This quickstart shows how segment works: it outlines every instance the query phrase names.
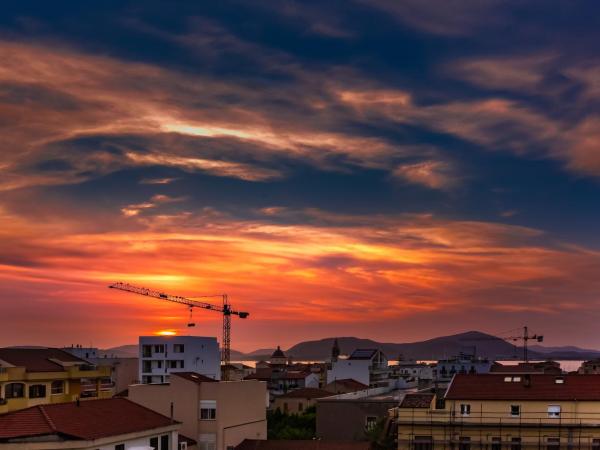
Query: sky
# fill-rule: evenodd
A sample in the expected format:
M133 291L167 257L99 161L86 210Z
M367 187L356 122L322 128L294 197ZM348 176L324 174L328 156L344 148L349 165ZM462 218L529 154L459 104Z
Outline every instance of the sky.
M250 312L248 320L233 319L232 348L245 351L334 336L355 336L389 342L410 342L474 329L496 334L525 325L546 337L546 344L600 348L600 138L600 3L592 0L528 0L519 2L467 0L224 1L220 2L171 1L35 2L24 0L3 6L0 27L0 345L92 345L106 347L137 342L138 336L170 329L184 334L189 312L181 306L107 289L108 284L121 281L189 297L227 293L234 307ZM220 337L220 315L197 310L195 334Z

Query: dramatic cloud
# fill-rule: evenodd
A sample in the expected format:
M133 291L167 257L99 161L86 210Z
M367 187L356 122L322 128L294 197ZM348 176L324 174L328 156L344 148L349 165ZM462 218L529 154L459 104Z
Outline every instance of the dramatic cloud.
M58 221L42 224L29 224L5 212L2 218L16 225L2 231L2 283L17 295L32 294L36 300L36 317L51 314L52 300L56 295L89 313L134 322L143 314L145 330L181 327L185 313L182 309L119 294L104 288L110 281L123 280L188 295L227 291L239 306L250 310L257 325L244 325L237 335L250 340L248 333L267 320L303 323L310 320L318 336L331 322L351 323L357 320L377 323L385 330L385 324L406 316L420 321L422 312L461 308L468 317L486 310L538 311L541 303L545 314L560 314L564 303L579 303L583 309L600 287L595 273L600 267L600 254L571 247L535 243L543 235L539 231L521 227L479 222L448 221L429 216L382 216L369 220L362 217L337 216L318 211L297 212L315 225L279 225L273 222L241 221L215 211L193 214L140 216L138 224L143 227L133 234L116 230L93 234L80 232ZM15 319L3 327L1 339L8 340L16 330L39 326L29 315L22 321ZM125 329L105 340L108 344L134 340L139 328ZM286 212L276 208L268 212L271 217ZM98 323L96 332L101 334L109 328ZM65 312L68 317L76 318L78 311ZM165 202L171 199L155 198L151 202ZM123 220L138 220L134 213Z

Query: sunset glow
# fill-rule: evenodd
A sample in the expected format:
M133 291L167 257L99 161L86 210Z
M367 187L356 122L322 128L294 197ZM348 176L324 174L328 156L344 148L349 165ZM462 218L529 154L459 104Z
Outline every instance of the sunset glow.
M227 293L234 307L251 313L247 320L233 319L232 348L242 351L292 345L302 340L350 335L390 342L406 342L473 329L493 333L526 325L547 335L548 346L568 339L571 345L600 346L596 330L600 316L600 61L590 53L596 40L575 37L559 43L539 31L556 20L537 16L531 27L508 26L501 14L490 30L481 28L477 11L493 17L495 1L474 11L457 1L456 21L419 13L419 4L405 10L379 0L328 6L320 13L298 1L289 10L243 3L239 8L195 5L181 15L142 2L135 8L103 6L93 21L78 9L54 11L60 22L19 11L0 25L0 128L0 345L68 345L75 342L105 347L135 343L139 335L195 334L221 337L221 314L194 309L195 329L186 329L190 313L185 307L106 288L118 280L188 297ZM249 27L233 20L239 13L259 24ZM562 12L576 22L575 12Z

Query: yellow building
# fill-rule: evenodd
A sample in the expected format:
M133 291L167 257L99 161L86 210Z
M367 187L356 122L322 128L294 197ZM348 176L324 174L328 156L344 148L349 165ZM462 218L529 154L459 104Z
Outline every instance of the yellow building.
M50 348L0 348L0 414L15 411L42 404L61 403L74 401L78 398L85 399L110 398L115 392L110 378L111 374L111 366L95 366L62 350Z
M432 394L408 394L394 412L398 425L398 449L422 450L452 449L463 450L480 449L497 450L546 449L550 450L567 449L589 449L600 450L600 375L571 375L527 374L523 375L493 374L455 375L443 398L437 398Z

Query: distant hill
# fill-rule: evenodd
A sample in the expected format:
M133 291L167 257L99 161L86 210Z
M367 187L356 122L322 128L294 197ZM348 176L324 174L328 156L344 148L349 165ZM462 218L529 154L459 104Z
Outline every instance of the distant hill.
M361 339L353 337L342 337L337 339L342 353L349 354L356 348L380 348L389 359L396 359L401 355L407 359L420 359L431 360L454 356L462 352L474 352L479 356L488 357L494 359L512 359L521 353L513 345L499 338L483 333L472 331L455 335L440 337L424 341L409 343L383 343L367 339ZM323 340L303 342L296 345L287 350L286 353L296 359L320 359L329 357L334 338L321 339ZM532 353L531 357L538 357Z
M435 360L455 356L462 352L470 353L474 351L476 355L496 360L522 359L522 349L500 338L484 333L476 331L471 331L454 335L439 337L423 341L408 343L385 343L354 337L337 337L342 354L349 354L356 348L377 348L382 350L389 359L396 359L401 355L406 359ZM574 360L589 359L600 357L600 351L580 348L571 346L557 347L546 347L535 345L529 347L529 358L534 359L570 359ZM334 338L326 338L319 340L301 342L284 351L289 356L297 360L323 360L330 356ZM247 353L231 350L231 359L235 361L268 359L275 349L266 348ZM127 357L138 357L138 345L125 345L100 351L105 354Z

